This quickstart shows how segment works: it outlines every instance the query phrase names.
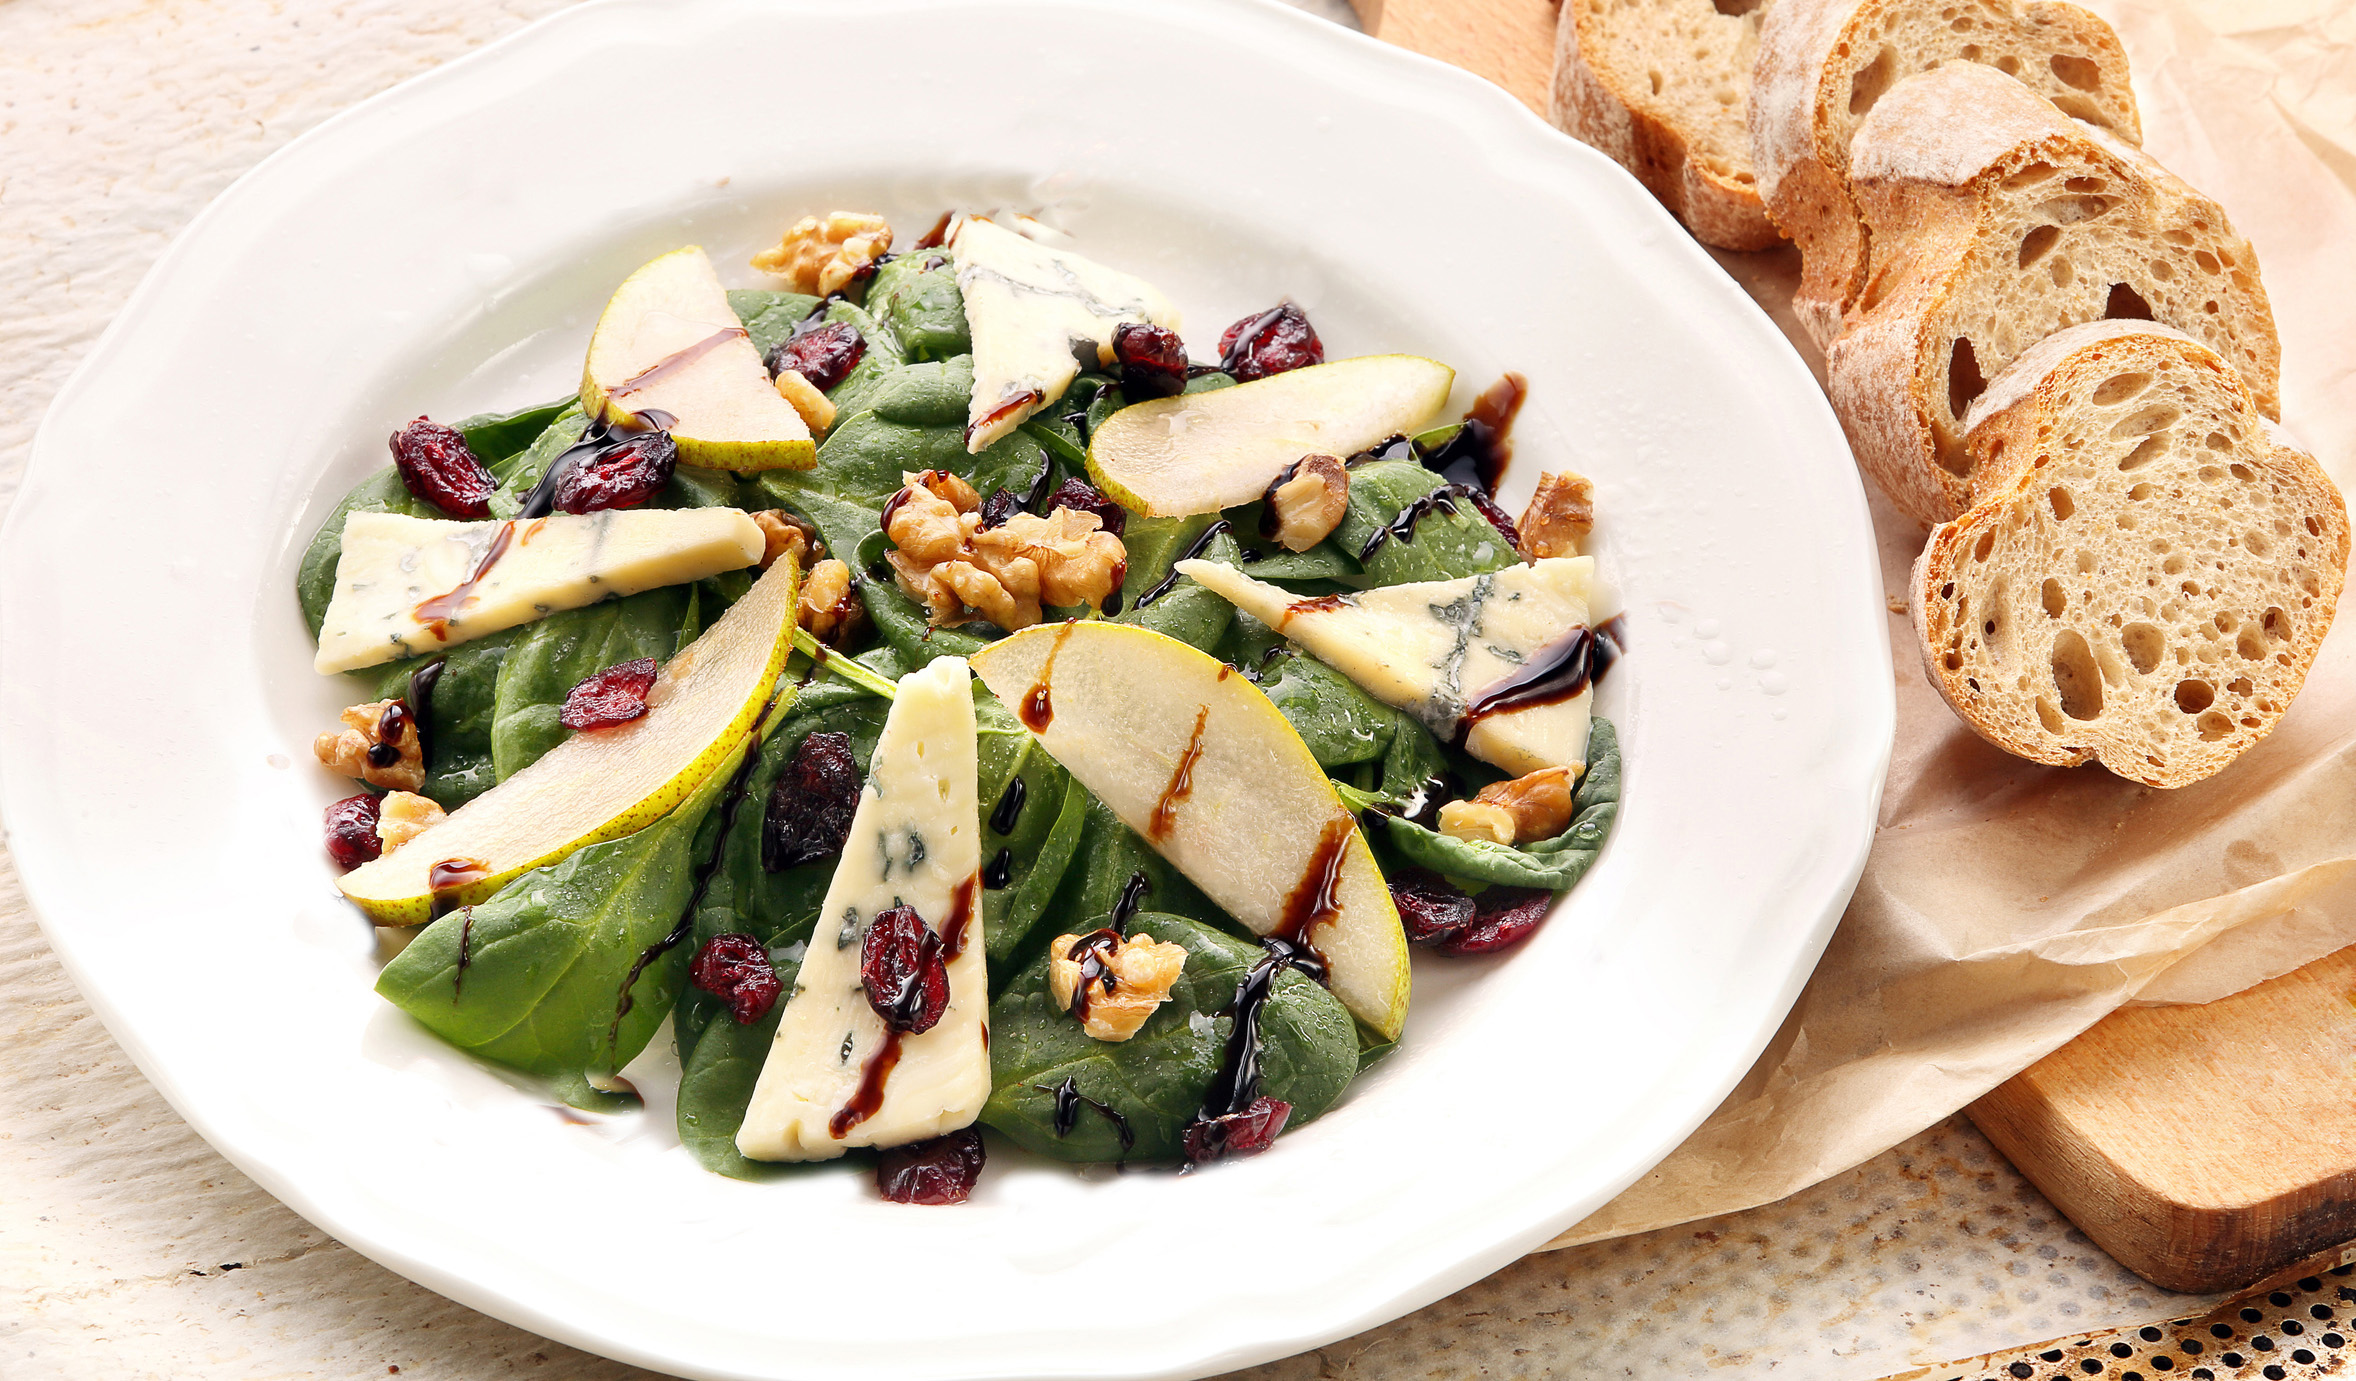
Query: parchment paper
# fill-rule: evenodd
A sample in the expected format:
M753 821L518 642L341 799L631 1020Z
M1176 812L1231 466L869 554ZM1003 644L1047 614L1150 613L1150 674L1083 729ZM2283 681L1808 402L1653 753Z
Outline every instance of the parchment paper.
M2064 770L2024 763L1988 746L1955 718L1927 681L1902 600L1926 531L1874 496L1899 707L1896 746L1876 838L1861 885L1813 980L1759 1062L1695 1135L1643 1180L1549 1245L1570 1246L1768 1203L1862 1162L1969 1103L2126 1002L2210 1002L2356 942L2356 615L2342 615L2300 697L2271 737L2210 781L2169 792L2134 785L2093 766ZM2256 249L2282 338L2284 423L2346 490L2356 483L2356 7L2339 0L2081 0L2116 26L2128 50L2150 154L2217 200ZM1790 250L1720 257L1820 367L1786 309L1797 257Z

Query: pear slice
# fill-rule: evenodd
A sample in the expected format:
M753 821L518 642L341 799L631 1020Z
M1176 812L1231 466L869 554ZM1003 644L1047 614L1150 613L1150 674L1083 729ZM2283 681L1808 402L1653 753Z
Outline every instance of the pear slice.
M1594 582L1593 557L1550 558L1464 579L1391 585L1351 594L1303 598L1214 561L1181 561L1176 567L1344 674L1377 700L1414 715L1444 742L1454 740L1471 705L1508 678L1546 660L1542 652L1589 626ZM1591 689L1581 689L1570 696L1478 717L1465 736L1465 751L1516 776L1556 765L1584 769Z
M1017 711L1053 757L1217 904L1256 933L1304 940L1326 963L1330 990L1360 1021L1388 1039L1403 1029L1410 983L1407 943L1389 891L1355 819L1292 726L1261 691L1224 663L1184 643L1139 626L1092 621L1034 626L974 653L972 666L994 693Z
M627 278L610 300L591 338L580 396L584 410L594 417L631 425L639 412L658 410L678 419L669 428L682 462L740 472L813 467L816 445L800 413L778 392L746 329L732 310L712 264L700 247L690 246L652 260Z
M977 454L1015 429L1027 416L1060 399L1080 370L1083 353L1099 368L1113 363L1112 335L1122 323L1148 322L1177 330L1179 314L1161 293L1142 280L1061 249L1054 249L980 218L965 219L950 244L973 346L974 380L966 439L969 451Z
M1443 407L1453 384L1453 370L1437 361L1407 354L1358 357L1297 369L1233 387L1134 404L1115 413L1094 430L1086 465L1096 485L1127 507L1154 518L1213 512L1258 499L1280 472L1309 453L1346 457L1397 434L1416 432Z
M974 695L965 661L946 655L900 680L813 934L737 1135L739 1153L756 1160L823 1160L856 1146L893 1146L941 1135L972 1124L992 1090L987 1028L989 999L983 913ZM900 904L911 908L943 942L949 999L936 1024L917 1034L895 1034L875 1011L861 977L866 933L880 914Z
M764 710L792 646L800 574L792 559L781 559L711 627L665 665L649 694L645 716L619 726L575 734L523 769L398 848L341 877L340 889L379 925L408 926L429 920L437 905L468 905L485 899L520 872L558 860L581 848L634 832L670 811L735 751Z

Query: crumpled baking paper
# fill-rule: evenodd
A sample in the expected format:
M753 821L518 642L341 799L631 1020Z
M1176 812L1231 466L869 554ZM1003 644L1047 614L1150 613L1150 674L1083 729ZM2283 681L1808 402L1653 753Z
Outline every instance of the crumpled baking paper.
M2210 781L2167 792L2122 781L2095 765L2065 770L2023 763L1986 744L1954 717L1925 678L1910 621L1894 607L1890 629L1899 708L1896 747L1874 845L1859 889L1811 983L1753 1070L1693 1136L1649 1175L1549 1245L1560 1248L1766 1204L1862 1162L1963 1107L2126 1002L2199 1003L2227 995L2356 942L2356 616L2342 614L2301 696L2269 739ZM2220 202L2257 252L2282 338L2284 423L2346 490L2356 485L2356 7L2339 0L2082 0L2116 27L2129 55L2150 154ZM1787 311L1795 254L1720 255L1812 362L1821 363ZM1886 592L1900 602L1926 532L1874 496Z

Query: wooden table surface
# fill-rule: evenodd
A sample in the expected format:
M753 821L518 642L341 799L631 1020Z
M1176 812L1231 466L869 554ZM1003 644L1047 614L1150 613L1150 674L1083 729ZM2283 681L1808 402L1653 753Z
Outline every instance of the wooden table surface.
M0 1084L0 1375L12 1381L102 1377L208 1378L547 1375L589 1379L653 1375L573 1351L453 1304L351 1252L271 1198L198 1139L127 1061L70 985L31 920L13 869L0 849L0 1020L11 1076ZM1998 1348L2189 1312L2208 1301L2167 1295L2134 1279L2079 1237L1966 1124L1938 1126L1869 1164L1767 1209L1527 1260L1403 1320L1254 1374L1272 1378L1610 1374L1668 1378L1768 1369L1830 1381L1869 1378ZM557 0L333 0L298 8L267 0L8 0L0 12L0 506L14 495L41 410L172 236L238 173L331 113L557 8ZM1302 5L1346 17L1337 0Z

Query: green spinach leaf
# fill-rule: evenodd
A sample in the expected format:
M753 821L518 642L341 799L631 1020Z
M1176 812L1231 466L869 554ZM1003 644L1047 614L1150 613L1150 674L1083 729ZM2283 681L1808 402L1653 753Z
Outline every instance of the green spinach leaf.
M1169 999L1128 1042L1095 1041L1051 998L1044 953L1020 974L991 1008L993 1092L981 1121L1035 1152L1064 1161L1167 1160L1182 1154L1182 1135L1220 1067L1233 1018L1225 1013L1245 972L1263 953L1259 946L1176 916L1141 913L1130 930L1187 948L1189 957ZM1278 977L1262 1016L1264 1093L1294 1105L1287 1127L1308 1123L1332 1106L1358 1069L1359 1044L1354 1023L1335 997L1313 981L1290 969ZM1111 1120L1084 1106L1067 1136L1055 1134L1055 1088L1068 1077L1080 1094L1109 1106L1127 1122L1136 1143L1125 1153Z
M1461 578L1508 567L1520 560L1511 543L1467 501L1458 500L1452 513L1436 507L1422 514L1409 540L1386 536L1362 561L1364 584L1375 586ZM1439 476L1412 461L1373 461L1352 469L1347 512L1331 539L1347 553L1360 553L1377 532L1389 527L1410 504L1444 487Z
M745 328L756 351L764 363L775 348L791 335L795 327L817 307L820 299L796 292L756 289L737 289L726 292L729 305Z
M710 1023L692 1043L682 1042L685 1049L676 1107L676 1126L682 1144L706 1170L745 1181L772 1179L792 1172L783 1164L750 1160L738 1151L735 1140L767 1056L785 1004L781 999L760 1021L745 1026L726 1016ZM800 964L771 955L785 991L792 990Z
M940 360L971 353L972 344L952 259L947 253L910 251L881 266L870 282L866 299L867 309L885 324L911 360Z

